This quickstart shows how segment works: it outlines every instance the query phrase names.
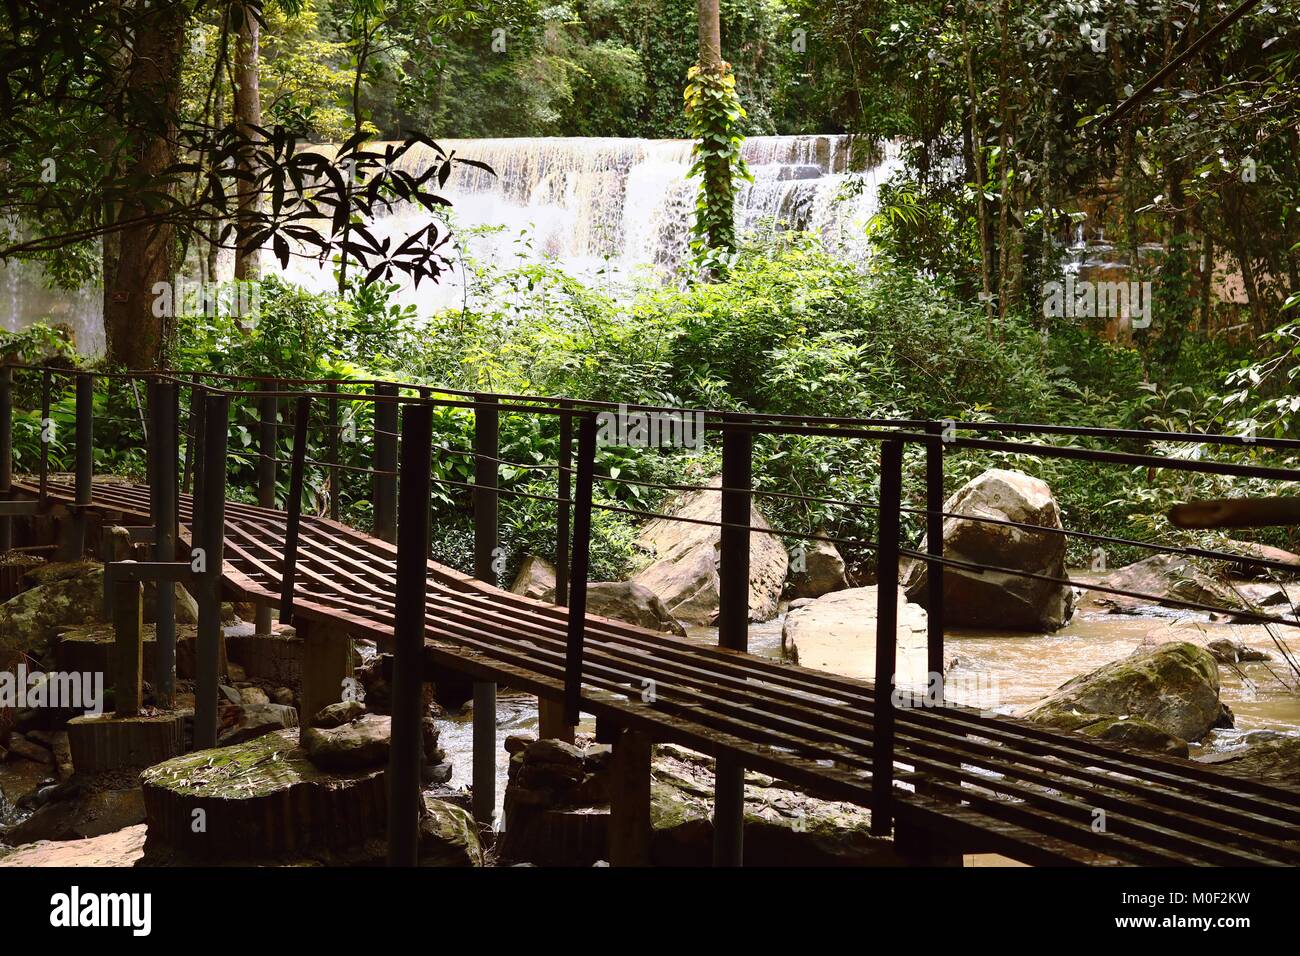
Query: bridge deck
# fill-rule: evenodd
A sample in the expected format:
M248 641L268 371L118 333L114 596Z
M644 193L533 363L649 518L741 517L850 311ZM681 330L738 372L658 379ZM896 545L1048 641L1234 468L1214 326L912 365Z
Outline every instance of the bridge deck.
M954 841L958 847L1001 853L1030 864L1300 864L1300 788L1274 785L1196 763L1122 748L1084 736L951 706L896 710L896 818L900 826ZM873 695L870 683L747 654L728 651L590 615L586 632L582 710L714 756L735 756L747 767L805 787L818 796L871 805ZM499 590L429 561L426 653L428 662L557 700L563 697L567 610ZM332 623L384 645L391 640L396 568L396 547L327 519L303 516L295 581L294 613L309 621ZM225 590L234 599L279 604L286 515L232 502L226 512ZM93 508L147 519L148 487L96 480ZM54 477L49 485L52 499L72 501L72 482ZM1093 830L1097 809L1106 811L1104 833ZM182 496L180 521L189 521L191 501ZM654 701L641 702L642 690L652 680Z

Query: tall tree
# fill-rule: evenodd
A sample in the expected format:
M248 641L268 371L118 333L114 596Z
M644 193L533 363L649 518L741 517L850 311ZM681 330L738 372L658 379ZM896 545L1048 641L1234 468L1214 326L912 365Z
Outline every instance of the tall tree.
M239 182L237 192L237 206L242 219L254 212L257 196L253 177L254 163L253 152L257 134L254 128L262 125L259 76L260 0L242 0L233 9L239 21L234 66L233 100L234 120L242 142L238 163L239 169L248 177ZM255 279L259 276L259 249L249 242L236 242L234 276L236 280Z

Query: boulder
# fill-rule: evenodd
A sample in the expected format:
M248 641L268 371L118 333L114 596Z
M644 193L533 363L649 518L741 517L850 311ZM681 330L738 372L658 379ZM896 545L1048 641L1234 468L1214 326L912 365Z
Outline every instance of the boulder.
M454 804L424 795L424 811L421 816L419 832L419 862L421 866L458 867L475 867L485 865L485 855L478 837L477 827L469 813Z
M1258 731L1244 736L1243 741L1245 745L1230 750L1198 757L1199 761L1215 765L1234 772L1267 782L1287 784L1293 787L1300 785L1300 735L1288 734L1272 731Z
M788 613L782 629L782 649L785 657L803 666L865 680L874 679L878 588L873 586L837 591L811 601ZM926 647L927 617L924 609L907 601L900 587L897 591L898 608L896 681L901 685L926 685L928 674Z
M1046 698L1024 711L1022 716L1039 723L1070 729L1092 721L1088 718L1111 716L1143 720L1169 735L1185 741L1201 741L1213 727L1232 727L1232 712L1220 701L1218 666L1209 652L1188 642L1175 642L1154 647L1140 646L1131 656L1108 664L1090 673L1071 679Z
M661 598L673 616L687 624L715 624L719 608L718 564L720 544L720 527L661 518L648 522L638 535L637 544L650 555L652 562L631 580L649 588ZM749 615L751 621L765 621L777 616L789 559L779 537L757 531L750 534L750 578ZM673 517L712 522L721 522L721 492L701 490L687 493L670 513ZM751 511L750 524L755 527L771 527L756 506ZM709 488L721 488L721 477L709 481Z
M556 568L550 561L535 555L527 555L522 562L511 589L513 593L548 602L554 602L556 590Z
M792 596L796 598L814 598L849 587L845 563L836 546L830 541L815 540L801 543L795 550L795 557L791 563L789 578Z
M5 742L5 747L13 757L19 757L39 763L52 764L56 761L51 750L17 732L11 732Z
M646 586L633 582L603 582L588 585L586 613L618 620L652 630L685 636L685 629L658 596Z
M99 836L71 841L40 841L18 847L8 854L0 849L0 867L133 867L142 859L147 827L142 823Z
M371 714L366 714L356 719L332 728L311 727L303 731L302 742L310 760L322 770L341 772L354 772L387 765L391 734L391 717Z
M68 799L44 804L23 822L2 832L4 841L15 845L47 840L78 840L98 836L143 823L145 818L143 798L138 787L124 790L112 789L84 791Z
M1096 583L1106 587L1140 593L1151 597L1138 598L1095 591L1086 595L1085 602L1116 613L1139 613L1157 604L1177 607L1170 602L1187 602L1231 609L1245 609L1245 604L1232 588L1213 579L1199 568L1190 557L1168 554L1158 554L1121 568L1099 579Z
M1187 741L1165 731L1151 722L1136 717L1104 715L1086 712L1057 714L1051 725L1066 730L1075 730L1096 738L1121 744L1128 747L1164 753L1186 759L1189 755L1189 745Z
M321 709L311 720L311 726L324 729L334 728L359 718L366 713L366 708L364 703L358 700L350 700L333 703Z
M218 746L229 746L251 740L257 737L280 730L299 727L298 713L295 707L269 703L245 703L231 709L238 712L236 722L221 733L218 742Z
M1252 648L1240 641L1223 638L1209 642L1206 647L1217 662L1227 664L1245 663L1267 661L1271 659L1271 655L1264 651Z
M1069 586L999 571L971 571L949 566L944 569L944 614L947 625L1022 630L1057 630L1069 619L1074 594ZM957 518L946 518L943 527L945 558L1028 572L1066 580L1066 538L1062 534ZM1047 483L1015 470L991 469L968 482L944 503L944 511L953 514L1021 523L1051 529L1062 529L1060 510ZM928 600L928 564L919 560L911 566L905 584L909 600L924 606ZM918 550L925 551L925 540Z
M96 562L81 561L41 565L27 575L36 585L0 606L0 659L21 653L43 659L62 629L73 626L103 622L103 566Z
M1242 557L1294 566L1294 571L1283 571L1279 569L1262 567L1246 563L1230 565L1232 572L1242 577L1253 579L1275 579L1279 577L1289 581L1300 575L1300 556L1284 549L1257 543L1229 539L1222 542L1218 549Z

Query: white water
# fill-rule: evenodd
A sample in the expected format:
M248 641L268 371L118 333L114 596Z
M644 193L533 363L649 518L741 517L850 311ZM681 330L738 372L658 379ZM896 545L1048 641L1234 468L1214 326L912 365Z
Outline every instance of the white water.
M451 268L437 284L404 282L399 300L417 305L421 316L463 302L463 262L470 259L505 267L546 260L609 291L632 281L670 282L686 252L697 183L687 179L691 141L605 138L521 138L441 141L444 150L488 164L496 174L458 165L442 193L451 201ZM847 136L778 136L749 138L742 150L755 181L739 189L735 221L740 232L776 227L814 231L840 253L855 258L865 254L865 226L877 208L877 187L902 166L898 145L886 143L882 154ZM93 287L69 292L46 289L39 265L23 263L0 268L0 325L13 330L44 319L70 326L83 353L98 354L103 348L101 293ZM432 221L430 212L407 205L369 224L376 237L404 237ZM303 256L291 259L285 276L315 291L336 288L334 265ZM426 147L416 147L403 160L408 171L417 172L436 157ZM268 249L262 256L263 271L280 271ZM225 253L218 268L224 279L231 275L231 256Z

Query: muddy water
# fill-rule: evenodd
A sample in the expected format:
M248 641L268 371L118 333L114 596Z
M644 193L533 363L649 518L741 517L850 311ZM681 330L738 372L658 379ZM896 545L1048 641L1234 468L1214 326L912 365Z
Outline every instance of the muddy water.
M1221 666L1221 696L1237 716L1235 729L1215 731L1197 751L1228 749L1246 732L1264 729L1300 734L1300 694L1288 689L1298 683L1265 627L1212 621L1205 615L1180 614L1153 607L1138 615L1118 615L1083 609L1061 630L1052 634L974 631L951 631L946 638L946 653L957 660L945 678L950 698L1009 714L1042 698L1069 679L1126 656L1142 644L1185 640L1202 645L1220 638L1230 638L1271 654L1268 662ZM504 738L512 734L535 735L537 726L536 698L506 690L499 695L497 729L497 808L501 810L509 759L504 750ZM462 713L440 720L442 745L454 767L451 787L467 787L472 775L472 721L469 707ZM775 620L750 626L749 643L751 653L780 658L783 614ZM1300 628L1274 628L1294 656L1300 657ZM690 640L716 645L716 628L694 627L688 629ZM594 722L586 721L579 730L593 732Z

